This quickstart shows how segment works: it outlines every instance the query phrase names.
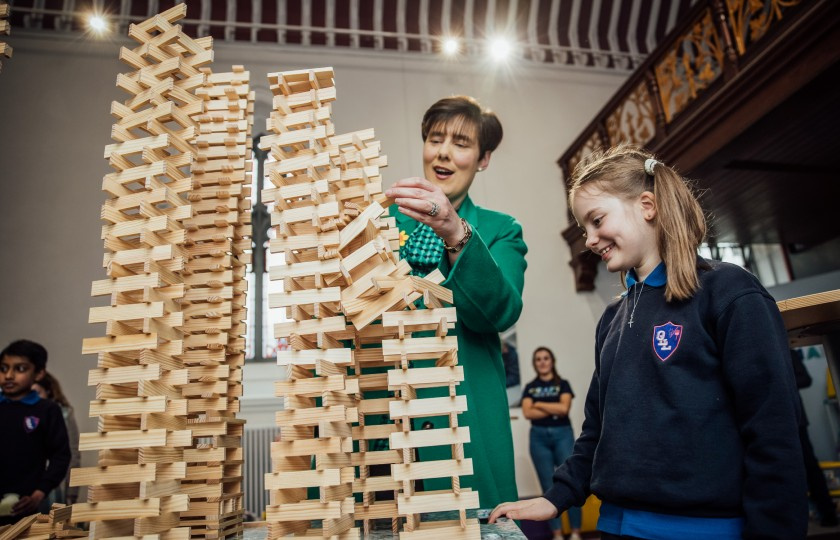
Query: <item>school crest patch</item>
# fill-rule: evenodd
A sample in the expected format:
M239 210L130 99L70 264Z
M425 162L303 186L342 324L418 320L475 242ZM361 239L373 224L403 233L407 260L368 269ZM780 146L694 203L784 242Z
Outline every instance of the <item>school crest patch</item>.
M27 433L32 433L38 426L41 418L34 416L26 416L24 419L24 427Z
M681 339L683 329L683 325L677 325L669 321L662 325L655 326L653 330L653 348L658 358L664 362L677 350Z

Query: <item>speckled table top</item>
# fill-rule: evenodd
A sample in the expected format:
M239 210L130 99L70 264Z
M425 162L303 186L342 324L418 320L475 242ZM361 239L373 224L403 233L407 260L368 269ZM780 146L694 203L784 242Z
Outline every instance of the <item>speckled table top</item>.
M513 521L506 520L491 525L482 523L480 527L482 540L526 540L525 536ZM370 540L395 540L396 536L390 531L390 521L384 521L376 522L384 528L380 529L375 527L365 539ZM267 531L264 526L258 526L245 528L243 540L265 540ZM457 512L445 512L422 516L423 521L432 520L444 520L457 519ZM467 517L474 518L476 513L470 510Z

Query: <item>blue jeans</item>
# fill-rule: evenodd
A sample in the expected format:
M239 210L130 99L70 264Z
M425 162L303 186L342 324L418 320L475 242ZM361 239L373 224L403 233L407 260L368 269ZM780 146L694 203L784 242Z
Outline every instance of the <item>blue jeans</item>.
M572 453L574 442L574 435L571 426L548 427L532 425L530 432L530 454L536 470L543 492L547 491L553 484L553 474L555 469L562 464ZM567 510L572 530L581 527L581 507L572 507ZM559 516L549 521L552 531L561 529Z

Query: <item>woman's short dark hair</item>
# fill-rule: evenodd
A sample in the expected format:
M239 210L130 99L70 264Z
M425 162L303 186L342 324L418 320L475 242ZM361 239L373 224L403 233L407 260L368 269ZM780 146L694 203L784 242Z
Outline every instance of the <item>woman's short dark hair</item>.
M482 107L473 97L461 95L440 99L429 108L424 114L421 126L421 132L424 142L433 129L440 126L444 126L454 119L462 125L475 126L478 136L478 142L480 153L479 159L483 158L487 152L493 152L502 140L503 134L502 125L495 113Z
M26 358L35 366L36 372L46 368L47 360L47 350L41 345L32 341L22 339L10 343L0 354L0 358L7 356L17 356Z

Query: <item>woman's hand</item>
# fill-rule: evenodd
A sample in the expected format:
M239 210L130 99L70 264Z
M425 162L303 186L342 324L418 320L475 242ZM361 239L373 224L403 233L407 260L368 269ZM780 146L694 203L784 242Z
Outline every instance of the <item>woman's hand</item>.
M514 502L503 503L497 506L491 513L489 517L489 523L494 523L497 518L504 516L514 520L519 520L523 519L539 521L543 521L557 517L558 513L557 509L553 504L543 497L530 499Z
M456 211L442 190L424 178L415 177L400 180L385 192L386 197L392 198L399 208L400 212L416 220L429 226L447 245L454 246L464 237L464 230Z

